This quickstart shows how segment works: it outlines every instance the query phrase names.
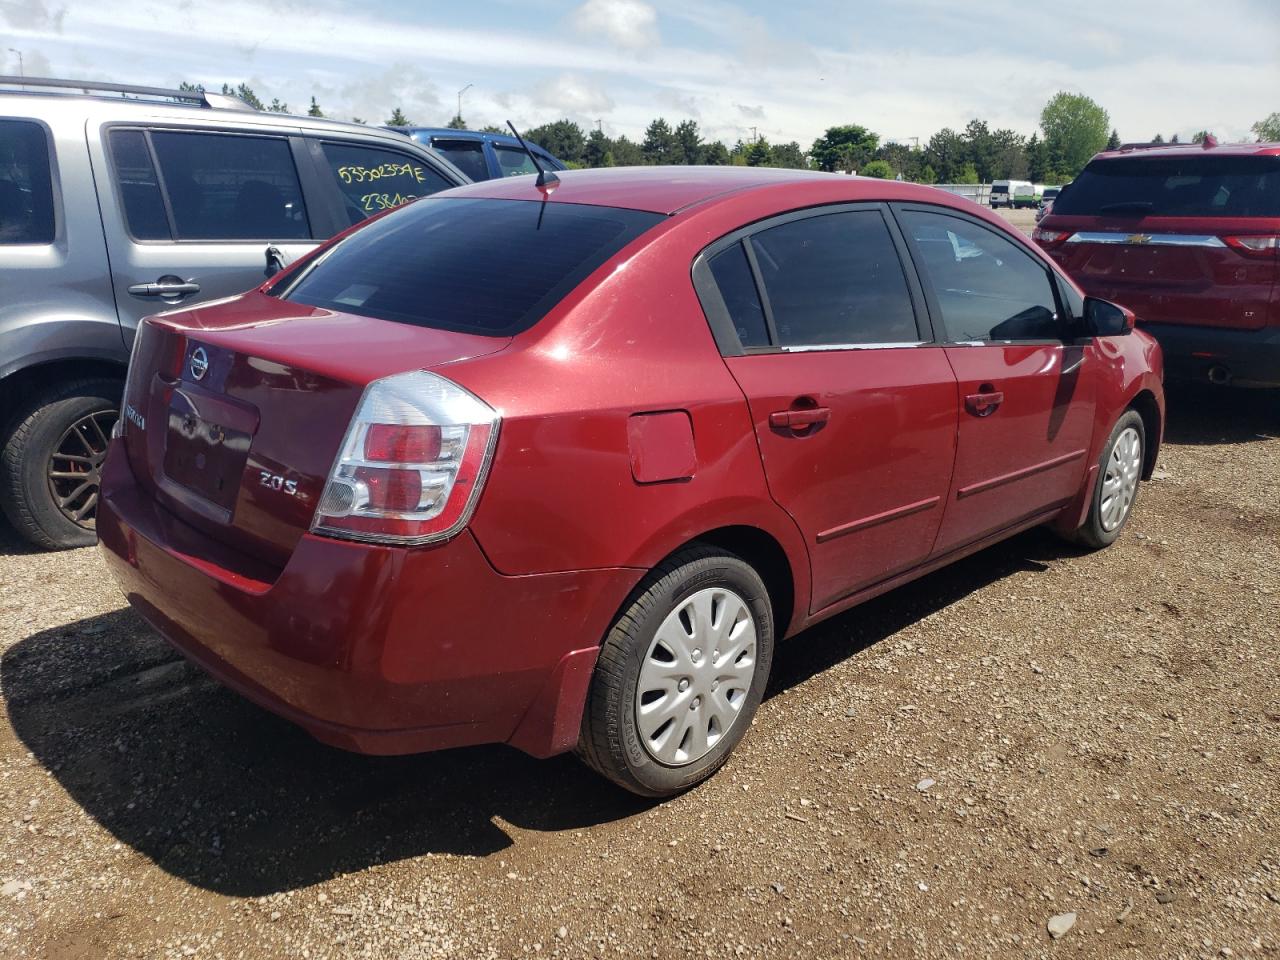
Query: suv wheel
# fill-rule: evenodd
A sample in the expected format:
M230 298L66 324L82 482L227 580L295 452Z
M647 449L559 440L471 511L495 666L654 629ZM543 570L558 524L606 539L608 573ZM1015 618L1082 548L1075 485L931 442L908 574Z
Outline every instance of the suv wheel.
M681 551L652 572L604 640L588 695L577 752L588 765L628 790L644 796L663 797L688 789L715 773L748 730L767 683L773 651L774 627L768 592L758 573L740 558L704 545Z
M1145 428L1141 417L1135 410L1128 410L1117 421L1103 449L1089 512L1085 522L1073 538L1080 544L1095 549L1107 547L1118 538L1131 513L1138 491L1145 455Z
M92 545L96 540L95 521L100 471L112 428L117 418L122 384L116 380L102 378L81 380L55 385L31 397L12 424L0 455L0 504L15 530L35 545L49 550Z

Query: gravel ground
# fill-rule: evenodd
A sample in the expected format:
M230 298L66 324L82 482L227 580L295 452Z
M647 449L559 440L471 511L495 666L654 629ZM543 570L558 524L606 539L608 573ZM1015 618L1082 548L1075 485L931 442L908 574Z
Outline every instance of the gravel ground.
M219 687L178 657L125 608L94 550L37 555L0 533L0 955L6 958L651 957L1280 956L1280 697L1276 656L1280 619L1280 396L1183 390L1172 394L1168 443L1123 538L1108 551L1084 555L1034 530L826 623L779 648L770 694L737 754L709 784L659 805L622 794L568 757L539 762L502 747L379 760L336 752ZM1075 921L1055 940L1049 923L1066 914Z

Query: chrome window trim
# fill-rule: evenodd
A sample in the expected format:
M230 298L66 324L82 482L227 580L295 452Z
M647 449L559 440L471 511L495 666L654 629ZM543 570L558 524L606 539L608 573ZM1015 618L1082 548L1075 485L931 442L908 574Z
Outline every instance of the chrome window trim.
M932 341L918 340L916 341L861 343L841 343L783 346L769 351L779 353L797 353L821 351L878 350L909 348L928 345L932 345Z
M1072 235L1065 243L1088 243L1143 246L1162 246L1223 248L1227 246L1221 238L1215 235L1199 235L1168 233L1117 232L1080 232ZM1134 240L1139 237L1143 239Z

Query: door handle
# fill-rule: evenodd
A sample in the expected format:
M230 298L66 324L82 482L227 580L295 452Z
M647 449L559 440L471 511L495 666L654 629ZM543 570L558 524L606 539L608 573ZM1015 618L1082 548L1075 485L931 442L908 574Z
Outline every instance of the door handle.
M134 284L128 287L129 293L135 296L142 297L179 298L198 293L200 289L200 284L189 281L183 281L180 277L167 276L159 278L156 282Z
M987 417L994 413L1004 400L1004 393L985 386L979 393L970 394L965 397L965 407L972 414L979 417Z
M830 408L824 407L811 407L772 412L769 416L770 426L777 428L789 428L796 430L827 422L830 417Z

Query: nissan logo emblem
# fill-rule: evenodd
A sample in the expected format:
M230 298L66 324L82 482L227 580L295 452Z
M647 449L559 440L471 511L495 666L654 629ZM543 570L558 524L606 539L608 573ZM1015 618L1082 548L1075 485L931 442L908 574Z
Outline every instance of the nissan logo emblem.
M208 370L209 364L207 353L203 347L197 347L192 353L189 362L189 367L192 378L197 381L203 379Z

